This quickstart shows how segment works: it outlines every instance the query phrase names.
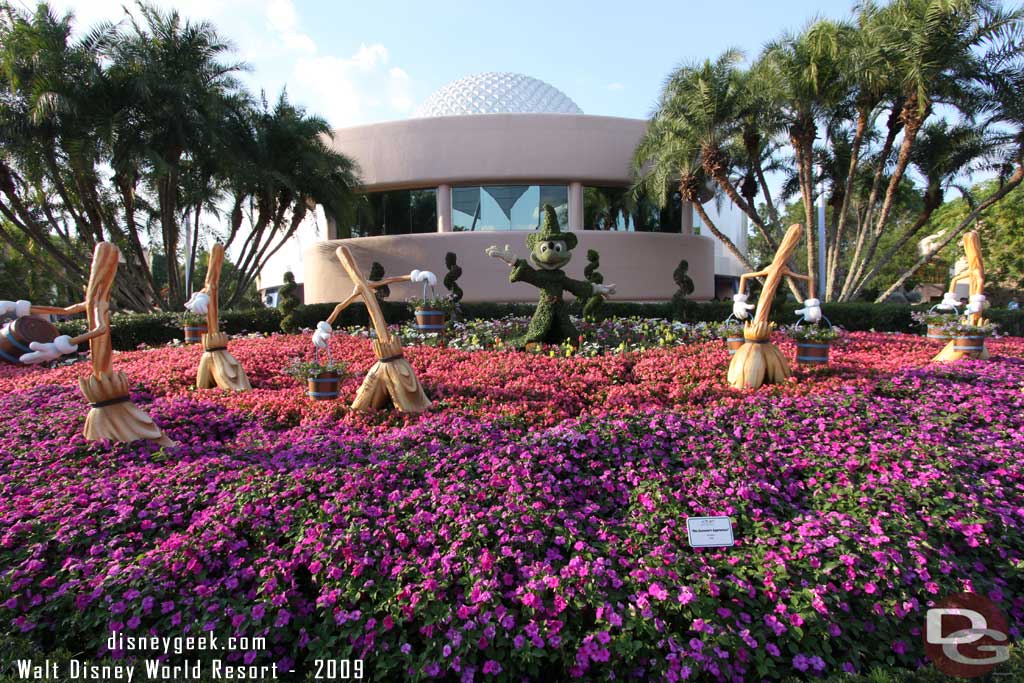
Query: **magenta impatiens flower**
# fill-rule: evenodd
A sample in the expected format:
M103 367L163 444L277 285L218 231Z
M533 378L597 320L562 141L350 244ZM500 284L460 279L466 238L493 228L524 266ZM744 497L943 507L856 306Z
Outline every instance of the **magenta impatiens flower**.
M283 370L289 358L309 353L307 337L230 340L254 387L244 394L192 389L200 349L180 347L118 353L116 363L132 381L132 395L178 445L87 443L79 433L88 408L74 384L87 367L0 367L0 623L72 645L103 642L112 628L170 636L209 627L221 637L266 638L266 648L239 650L236 660L250 664L308 661L312 652L366 663L366 680L531 678L530 665L556 679L756 681L765 654L779 676L816 676L912 661L927 607L954 591L973 588L997 601L1011 624L1024 623L1024 594L1012 578L1024 559L1024 339L987 339L993 359L938 366L924 337L852 332L834 345L829 368L796 367L794 381L757 392L736 392L724 380L729 356L719 341L690 330L665 347L588 357L406 345L404 351L435 405L423 415L354 412L347 407L362 377L342 382L343 401L312 402ZM736 547L694 550L688 546L685 517L714 515L733 519ZM365 369L374 361L367 339L339 334L331 341L334 358ZM813 643L856 638L856 666L842 640L823 650ZM784 355L794 356L792 342L777 338Z

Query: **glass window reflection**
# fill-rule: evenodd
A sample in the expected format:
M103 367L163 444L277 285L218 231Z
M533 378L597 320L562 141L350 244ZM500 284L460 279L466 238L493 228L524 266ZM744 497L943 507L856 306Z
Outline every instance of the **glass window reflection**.
M437 232L436 191L433 187L428 189L400 190L366 193L361 196L357 210L356 223L352 230L352 237L391 235Z
M452 231L528 231L539 227L542 205L550 203L555 209L561 225L566 227L568 215L568 188L564 185L490 185L453 187L452 192Z

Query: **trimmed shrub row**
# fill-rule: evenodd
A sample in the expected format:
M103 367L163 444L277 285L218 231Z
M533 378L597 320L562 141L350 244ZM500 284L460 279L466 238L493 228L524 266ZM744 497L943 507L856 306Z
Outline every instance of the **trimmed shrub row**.
M824 315L834 324L851 331L920 332L911 318L911 312L928 307L897 304L843 303L823 305ZM159 346L183 338L182 314L158 312L149 314L119 313L114 315L112 327L113 346L119 350L132 350L142 345ZM676 319L684 322L723 321L731 314L731 302L711 302L687 302L674 308L670 302L650 303L606 302L603 311L607 317L631 317ZM282 313L277 308L221 311L221 329L229 334L281 332ZM535 305L524 303L464 303L460 305L462 318L471 319L490 319L532 315ZM1000 326L1000 333L1024 337L1024 310L991 309L986 315ZM299 305L292 313L294 324L301 328L311 328L331 314L334 304ZM334 328L370 324L367 312L363 304L354 304L341 313ZM405 303L384 301L381 308L390 323L402 323L412 320L412 312ZM781 325L796 321L793 310L798 306L792 302L774 307L772 319ZM76 335L85 331L85 319L77 319L58 323L62 334ZM580 304L573 303L574 314L580 315Z

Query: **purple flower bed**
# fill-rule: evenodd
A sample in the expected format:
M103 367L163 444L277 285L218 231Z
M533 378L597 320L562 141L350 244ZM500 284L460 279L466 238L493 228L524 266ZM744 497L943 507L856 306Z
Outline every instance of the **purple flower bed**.
M42 385L0 396L0 598L0 623L37 641L103 656L110 630L166 636L200 632L267 637L267 650L232 653L238 663L276 662L285 669L307 666L315 658L364 658L370 680L437 678L472 680L546 678L743 681L863 670L879 662L915 667L922 663L921 628L928 603L963 589L987 595L1009 615L1015 640L1024 616L1024 462L1024 362L1008 359L894 372L885 379L803 395L751 394L745 400L647 412L598 412L539 429L520 418L440 412L407 423L322 417L289 427L195 396L156 397L146 407L181 445L158 452L154 445L89 445L79 434L84 407L76 389ZM711 514L732 516L738 541L732 549L694 550L687 545L685 517Z

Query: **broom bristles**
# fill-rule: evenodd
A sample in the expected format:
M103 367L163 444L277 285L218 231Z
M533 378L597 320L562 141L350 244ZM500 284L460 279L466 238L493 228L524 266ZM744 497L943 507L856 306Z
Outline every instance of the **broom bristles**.
M238 361L225 349L210 351L205 351L200 360L196 383L198 388L211 388L216 387L239 392L251 390L251 385L244 371Z
M174 444L153 421L147 413L128 400L99 407L92 407L87 415L83 432L86 438L91 441L108 440L127 442L138 440L151 440L166 446ZM122 371L94 374L80 380L80 388L90 403L101 403L129 396L129 384L127 378Z
M227 335L221 332L203 334L204 352L198 367L196 384L198 388L208 388L219 387L223 389L240 392L251 390L251 385L241 365L230 353L226 348L228 341Z
M768 341L772 327L769 322L751 322L746 324L744 332L745 342L732 357L727 377L729 384L736 388L747 389L757 389L763 384L771 384L783 382L791 376L791 371L787 360L780 350Z

